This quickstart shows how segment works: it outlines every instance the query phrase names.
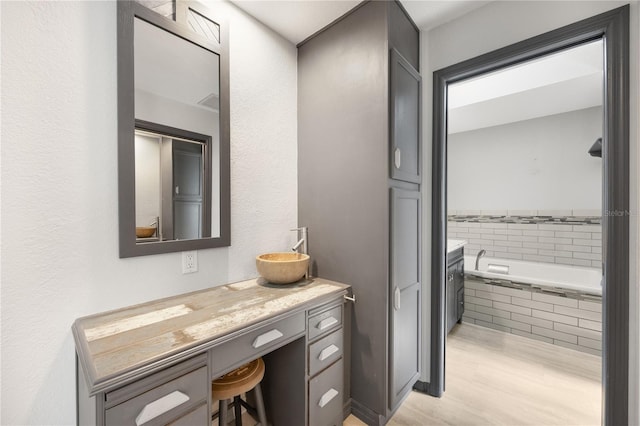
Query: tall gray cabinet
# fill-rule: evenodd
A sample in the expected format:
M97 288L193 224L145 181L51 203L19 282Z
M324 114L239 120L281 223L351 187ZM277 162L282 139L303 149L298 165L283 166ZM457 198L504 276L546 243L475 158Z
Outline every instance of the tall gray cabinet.
M420 341L420 281L421 137L420 118L419 31L398 2L366 2L326 29L300 45L298 52L298 131L299 223L309 227L309 247L314 275L350 283L357 300L352 307L350 334L350 383L346 383L353 413L369 424L385 424L418 378Z

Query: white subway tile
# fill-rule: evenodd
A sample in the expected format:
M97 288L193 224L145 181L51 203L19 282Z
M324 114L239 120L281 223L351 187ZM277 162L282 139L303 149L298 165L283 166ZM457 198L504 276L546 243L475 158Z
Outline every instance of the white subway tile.
M464 313L467 317L472 318L477 321L477 320L484 321L490 323L491 323L492 319L491 315L484 314L479 312L466 309L465 308L465 313Z
M554 237L555 235L556 234L552 231L538 230L532 230L528 231L522 231L524 235L528 236L545 237Z
M494 323L515 329L527 332L531 332L531 325L515 321L510 320L510 319L494 317L493 320Z
M505 332L509 333L511 330L507 327L502 326L497 324L494 324L490 322L481 321L477 320L475 325L479 325L482 326L496 330Z
M599 246L594 246L591 248L592 252L592 253L596 253L601 254L602 252L602 248L599 244Z
M577 336L548 329L535 326L532 326L532 333L552 338L555 340L561 340L570 343L577 344L578 341Z
M552 313L549 312L536 310L534 309L532 312L532 316L535 317L545 319L556 322L561 322L566 324L578 326L578 319L574 317Z
M504 241L508 240L508 236L506 235L500 235L492 234L494 235L484 234L483 237L484 238L488 240L497 240Z
M555 258L555 263L562 264L578 266L592 267L592 261L580 259L570 259L558 257Z
M512 334L536 340L551 344L553 344L553 339L546 337L525 332L515 329L514 328L511 332Z
M530 254L534 255L537 254L538 250L537 249L525 248L513 247L509 247L508 250L509 253L513 253Z
M473 318L469 317L465 314L463 314L462 319L463 323L474 324L475 324L475 320Z
M509 231L510 230L504 229L494 229L494 234L503 235L507 235Z
M600 240L586 239L573 239L573 245L580 246L602 247L602 241Z
M502 241L495 241L494 244L495 246L510 247L522 247L522 242L516 241L504 241L500 240Z
M539 301L555 305L560 305L573 308L578 308L578 300L570 298L565 297L546 294L542 293L534 292L532 295L532 300Z
M537 242L538 238L533 236L511 236L511 235L508 237L510 241L529 242Z
M509 223L508 225L508 229L523 230L523 231L527 230L529 231L533 230L537 230L538 225L534 224L529 224L513 223Z
M522 236L524 231L516 229L507 229L507 235L514 236Z
M540 255L556 257L561 257L572 258L573 252L569 251L565 251L545 250L539 250Z
M591 248L586 246L580 246L568 244L556 244L556 250L561 251L582 252L589 253L591 252Z
M466 227L473 228L481 228L481 224L478 222L464 222Z
M602 268L602 262L600 261L591 261L591 267L596 268Z
M523 260L526 260L536 262L554 263L554 259L553 257L537 255L530 255L527 254L523 255Z
M472 296L468 296L465 292L464 300L466 305L467 304L471 303L478 306L492 307L492 301L487 299L482 299Z
M513 297L512 304L525 307L532 308L545 311L552 312L554 311L553 304L533 300L529 299L522 299ZM536 293L532 293L532 297L533 295Z
M555 244L549 243L529 242L523 242L523 247L528 248L533 248L540 249L551 250L555 249Z
M572 232L555 232L555 237L562 238L583 239L587 239L591 238L591 233L585 232L576 232L570 231Z
M602 348L602 342L597 340L590 339L585 337L578 337L578 343L580 346L584 346L592 349L601 350Z
M494 294L495 293L509 296L527 299L531 299L531 292L527 290L523 290L514 288L504 287L495 285L491 287Z
M476 294L476 290L468 288L465 288L464 292L465 296L467 295L471 296L475 296Z
M554 330L566 333L584 337L595 340L602 340L602 333L600 332L584 328L577 327L565 324L559 323L554 323Z
M573 230L572 225L558 224L538 224L538 229L541 230L545 230L557 232L567 231L571 231Z
M518 313L524 315L531 315L531 308L529 308L512 304L508 304L500 302L494 301L493 303L493 307L497 309L512 312Z
M589 348L584 346L580 346L557 340L553 342L555 345L582 352L587 353L598 356L601 356L601 351Z
M572 211L572 215L576 217L601 217L602 215L602 210L600 209L575 209Z
M544 243L565 244L571 244L573 239L565 238L545 237L539 237L539 242Z
M579 327L584 328L602 332L602 323L597 321L593 321L580 318L578 324Z
M476 305L476 311L495 317L510 318L510 312L493 308L489 307Z
M602 226L600 225L573 225L573 231L578 232L586 232L593 233L591 232L601 233L602 231Z
M592 233L591 236L592 239L597 240L602 240L602 233Z
M597 260L601 260L602 258L601 254L590 253L574 252L573 255L574 258L581 259Z
M468 288L481 291L490 292L494 286L487 284L477 280L465 279L464 285L465 289Z
M554 305L554 312L559 314L572 316L574 317L588 319L593 321L597 321L602 319L602 313L581 309L577 309L564 306Z
M522 255L520 254L504 252L505 251L496 251L493 256L494 257L500 259L500 258L505 259L523 260L522 259ZM504 246L501 250L502 250L506 249L505 248ZM495 249L498 250L498 248Z
M498 209L496 210L481 210L481 215L486 216L506 216L508 211L505 209Z
M481 210L457 210L457 214L459 215L468 216L476 216L481 214L480 211Z
M483 228L500 229L507 229L507 224L505 223L481 223L481 227Z
M480 290L476 290L476 294L475 295L476 297L486 299L493 300L506 303L510 303L511 301L511 297L507 295L496 293L489 292ZM466 293L466 288L465 291Z
M517 321L526 323L540 327L551 329L553 329L553 322L548 320L543 319L524 315L516 313L511 313L511 319Z

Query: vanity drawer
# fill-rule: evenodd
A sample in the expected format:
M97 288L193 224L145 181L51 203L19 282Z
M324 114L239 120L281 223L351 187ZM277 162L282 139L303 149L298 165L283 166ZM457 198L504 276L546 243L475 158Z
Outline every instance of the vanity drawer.
M303 335L305 328L305 315L303 311L299 313L235 338L230 341L213 348L211 351L211 361L213 377L217 377L227 372L232 368L253 360L265 353L269 352L282 345L296 335Z
M206 367L201 367L193 371L149 390L113 407L106 410L106 425L164 425L172 421L176 421L180 424L179 419L185 416L197 415L202 412L198 409L189 413L189 409L206 402L208 397L209 381ZM201 419L204 425L207 421L208 415Z
M342 305L339 305L326 311L313 315L308 318L308 339L312 340L327 332L331 331L337 327L342 325Z
M343 330L339 329L333 333L310 345L309 350L309 375L312 376L333 363L333 362L342 357L344 341L343 338Z
M341 359L309 382L309 426L341 426L343 419L343 360Z

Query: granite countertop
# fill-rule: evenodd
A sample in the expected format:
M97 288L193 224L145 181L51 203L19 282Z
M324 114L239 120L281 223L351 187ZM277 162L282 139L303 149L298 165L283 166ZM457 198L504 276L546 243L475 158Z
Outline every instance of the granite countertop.
M77 319L72 328L78 354L90 387L95 389L100 383L192 348L209 343L233 332L287 312L299 311L318 299L332 297L346 292L349 286L320 278L291 285L272 285L259 278L172 297Z
M465 240L449 239L447 241L447 254L449 254L458 249L469 243Z

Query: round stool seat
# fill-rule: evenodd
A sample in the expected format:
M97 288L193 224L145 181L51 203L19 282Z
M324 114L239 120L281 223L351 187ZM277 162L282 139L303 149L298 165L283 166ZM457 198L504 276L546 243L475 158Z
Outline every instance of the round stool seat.
M224 400L229 399L251 390L262 381L265 371L265 366L261 357L238 368L217 379L212 382L212 399L217 400Z

